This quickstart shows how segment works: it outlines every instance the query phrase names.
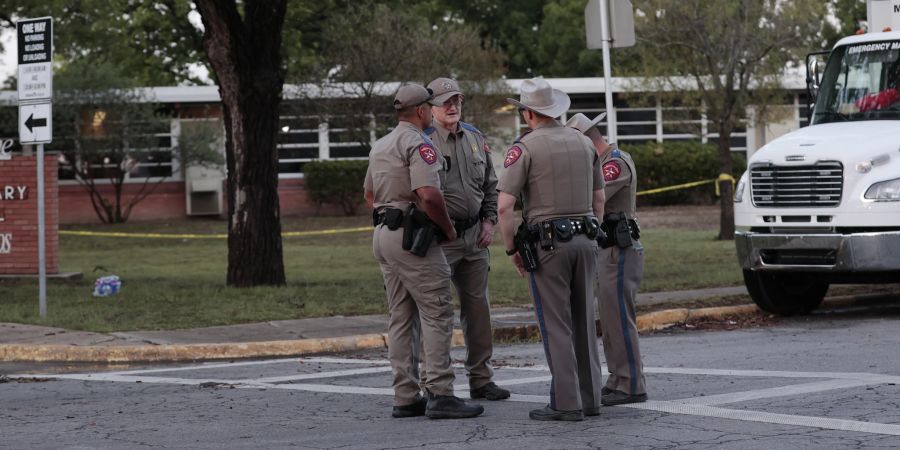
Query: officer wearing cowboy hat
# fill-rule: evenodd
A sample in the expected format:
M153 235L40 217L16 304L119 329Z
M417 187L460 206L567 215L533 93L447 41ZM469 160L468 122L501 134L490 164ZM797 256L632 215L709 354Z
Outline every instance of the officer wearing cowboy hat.
M490 254L488 248L492 241L497 217L497 179L485 137L479 129L461 120L464 96L456 80L448 78L438 78L427 84L439 106L432 106L434 122L425 132L440 152L450 163L442 182L442 190L450 216L454 223L458 236L456 240L443 243L442 248L452 271L451 279L459 298L460 306L460 321L466 344L465 368L468 374L471 399L501 400L509 397L511 392L498 386L492 381L493 373L490 363L492 352L492 337L490 307L488 295L488 278L490 263Z
M368 204L374 208L373 253L381 268L390 312L388 336L388 352L393 372L394 404L392 415L397 418L421 416L437 419L475 417L483 412L483 406L467 404L453 395L454 371L450 364L450 353L453 319L449 266L440 247L435 243L429 244L422 257L403 249L404 227L412 227L411 223L402 219L411 211L410 205L415 204L450 241L456 239L456 233L447 211L440 189L440 173L443 169L443 159L423 131L432 121L431 105L436 105L431 92L421 85L410 84L399 88L393 101L399 123L393 130L374 144L369 156L369 164L364 183L364 194ZM423 383L426 395L421 395L419 381L419 335L424 343L424 362L428 377Z
M564 126L555 119L567 111L570 104L569 95L551 87L542 77L523 81L520 90L520 100L506 99L519 108L524 120L532 131L519 138L507 151L504 162L505 170L498 186L500 192L498 201L501 233L505 247L520 275L528 277L546 358L552 374L549 405L529 412L530 419L581 421L585 415L599 415L601 370L595 327L594 277L599 251L596 239L597 216L602 214L603 179L599 157L588 139L578 131ZM538 267L531 271L525 264L515 242L516 227L513 207L521 195L524 207L523 218L529 230L528 241L536 248Z
M609 376L602 390L601 402L604 406L643 402L647 400L645 380L639 346L636 322L635 298L643 275L643 246L635 236L628 247L612 245L601 250L597 273L599 308L599 316L602 332L602 340ZM635 167L630 154L617 148L616 144L608 144L596 125L607 115L603 112L591 121L584 114L578 113L569 119L566 125L584 133L592 142L601 158L604 179L606 201L604 209L606 213L616 213L625 220L634 220L637 184Z

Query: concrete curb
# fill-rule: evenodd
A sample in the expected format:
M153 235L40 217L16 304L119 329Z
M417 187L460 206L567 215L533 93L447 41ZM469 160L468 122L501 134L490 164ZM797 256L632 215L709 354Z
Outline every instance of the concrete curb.
M135 362L165 362L282 357L358 350L387 347L387 333L380 333L328 338L232 343L99 346L51 345L29 344L0 344L0 362L99 362L112 363ZM457 346L465 345L461 330L453 330L452 345Z
M0 344L0 362L83 362L87 363L164 362L282 357L382 348L387 347L387 333L377 333L341 337L233 343L93 346L26 344ZM643 332L663 329L695 319L746 315L761 311L754 304L692 309L682 308L657 311L638 315L637 320L638 329ZM494 340L512 340L535 339L539 337L538 325L529 325L496 327L493 331ZM880 297L880 294L868 295L849 295L830 297L822 305L829 307L845 307ZM464 346L464 340L461 330L455 329L451 340L454 346Z
M387 347L387 333L380 333L328 338L231 343L98 346L23 344L0 344L0 362L56 362L115 363L138 362L166 362L281 357L382 348ZM754 304L737 306L690 309L671 309L639 315L637 321L639 331L645 331L663 329L695 318L748 314L758 310ZM511 340L534 339L540 335L537 325L502 327L493 329L493 337L498 340ZM461 330L455 329L452 339L453 346L464 346L464 338Z

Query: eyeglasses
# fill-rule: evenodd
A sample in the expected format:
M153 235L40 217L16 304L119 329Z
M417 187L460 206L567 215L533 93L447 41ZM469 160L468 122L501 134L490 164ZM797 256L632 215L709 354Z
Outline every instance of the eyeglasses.
M460 107L463 103L463 99L458 96L454 96L442 103L442 107L447 108L451 106L452 105L458 107Z

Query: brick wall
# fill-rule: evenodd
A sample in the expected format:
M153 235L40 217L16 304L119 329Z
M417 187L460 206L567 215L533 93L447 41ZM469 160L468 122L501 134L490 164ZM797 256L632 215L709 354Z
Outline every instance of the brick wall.
M0 274L35 274L39 273L38 248L38 204L36 156L17 156L10 160L0 161L0 231ZM52 155L45 155L45 218L46 270L48 274L54 274L59 272L58 241L59 205L57 175L58 171L56 157Z
M154 192L136 206L131 215L130 222L186 219L185 183L181 181L161 183ZM321 215L343 215L341 208L336 205L325 205L319 207L307 201L307 192L303 179L284 179L279 182L279 198L282 217L291 217ZM92 224L100 222L93 210L89 196L84 187L76 184L67 184L59 187L59 197L64 207L60 214L60 222L64 224ZM123 197L128 200L137 190L137 185L125 184ZM112 199L112 186L101 186L101 192ZM223 208L227 211L227 198L225 198Z

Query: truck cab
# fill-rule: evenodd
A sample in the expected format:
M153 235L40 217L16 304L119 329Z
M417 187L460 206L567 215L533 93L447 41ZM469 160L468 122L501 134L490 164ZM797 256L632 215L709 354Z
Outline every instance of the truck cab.
M840 283L900 283L900 32L888 31L842 38L831 51L821 74L808 63L808 78L815 100L808 126L772 141L750 156L748 166L735 189L736 250L746 286L755 303L763 310L784 315L808 313L823 301L829 285Z

